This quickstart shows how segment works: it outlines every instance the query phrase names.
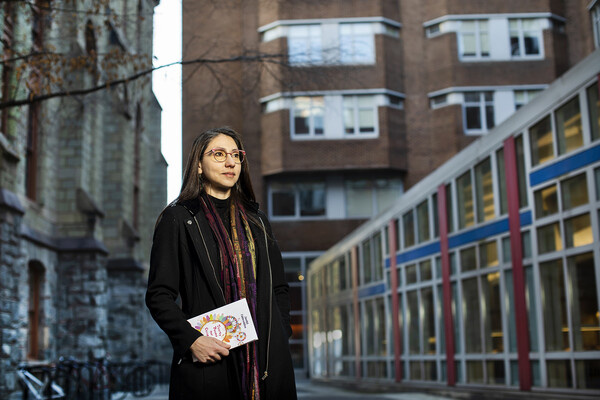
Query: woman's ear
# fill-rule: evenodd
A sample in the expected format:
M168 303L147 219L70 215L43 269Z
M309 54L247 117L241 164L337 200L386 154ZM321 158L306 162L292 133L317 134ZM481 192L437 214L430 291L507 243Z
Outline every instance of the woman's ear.
M198 174L201 175L202 173L202 166L200 161L198 164Z

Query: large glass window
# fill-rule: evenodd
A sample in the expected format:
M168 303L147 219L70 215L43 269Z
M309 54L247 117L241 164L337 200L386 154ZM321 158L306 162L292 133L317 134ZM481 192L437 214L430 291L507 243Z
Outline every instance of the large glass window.
M367 23L345 23L340 25L339 29L340 35L340 59L343 64L371 64L375 62L375 53L374 36L371 24Z
M575 256L569 257L567 261L570 283L571 297L573 304L571 305L573 324L573 329L574 351L595 351L600 350L600 323L598 311L598 303L594 262L594 258L592 253L585 253Z
M412 209L410 211L403 215L402 219L403 223L404 243L404 248L405 248L415 245L415 236L414 229L415 231L414 215Z
M420 354L419 335L419 312L418 291L414 290L407 293L407 324L406 324L409 341L409 354Z
M492 176L491 163L489 157L475 167L475 183L477 202L476 201L477 209L477 218L478 222L482 222L490 220L495 217L494 195L493 186L493 180Z
M271 213L273 217L317 217L326 215L326 187L325 183L317 182L306 182L297 184L283 183L272 183L270 186Z
M538 244L538 252L542 254L562 250L562 239L559 224L558 222L539 227L537 230Z
M458 219L459 229L460 229L474 225L474 214L473 199L471 175L470 171L468 171L456 179L457 191L457 201Z
M346 210L347 217L360 217L365 218L373 216L391 206L394 202L402 193L402 184L401 179L379 179L373 180L361 179L345 180Z
M530 128L531 154L531 161L534 166L550 160L554 157L554 142L550 117L549 115Z
M323 59L321 40L321 25L315 25L297 25L289 27L288 36L288 51L289 63L293 65L302 64L315 64L322 63Z
M481 280L482 286L482 293L485 306L484 326L485 336L485 351L489 353L500 353L504 350L503 341L502 317L500 299L500 272L495 272L483 276Z
M481 133L487 131L495 126L494 113L494 107L493 92L466 92L464 95L464 117L465 131L468 133Z
M417 212L417 218L418 226L417 224L418 239L419 243L426 241L430 239L429 218L428 202L429 201L425 200L417 206L416 210Z
M536 211L536 218L540 218L557 213L558 211L558 199L557 188L555 184L538 190L534 194L535 201Z
M565 244L566 248L570 248L588 245L593 242L593 238L590 215L587 213L578 216L569 218L564 220L565 230Z
M458 33L459 55L460 53L461 58L488 58L490 55L490 44L487 20L473 20L469 21L461 21Z
M524 57L537 56L541 55L542 43L542 31L540 21L533 19L511 19L509 22L511 49L511 53L513 57Z
M293 118L293 137L296 138L320 136L324 136L324 100L322 96L300 96L293 99L293 108L292 112Z
M581 117L579 102L579 98L575 97L555 111L555 118L557 134L557 146L558 154L564 154L572 151L582 146L583 144L583 137Z
M503 147L496 152L497 176L499 195L500 215L505 215L508 211L507 195L506 182L505 163L504 156L504 152Z
M436 350L435 321L433 287L428 287L421 290L422 310L422 340L424 348L422 353L429 354L435 354Z
M463 292L463 308L464 312L463 321L463 328L465 335L466 353L479 353L482 351L481 340L481 299L478 288L477 278L464 279L462 284Z
M588 192L586 174L584 173L568 179L561 182L562 204L563 211L569 210L576 207L588 204Z
M343 100L344 110L344 130L346 135L355 135L376 134L376 129L375 125L377 109L374 96L344 96Z
M587 92L588 108L590 123L591 133L592 140L598 140L600 137L600 106L599 89L597 81L596 83L587 88ZM600 3L595 7L600 19Z
M544 319L544 329L546 348L547 351L564 351L570 349L568 336L569 330L567 319L567 309L565 288L563 270L563 264L561 259L540 263L540 277L541 293L542 311Z

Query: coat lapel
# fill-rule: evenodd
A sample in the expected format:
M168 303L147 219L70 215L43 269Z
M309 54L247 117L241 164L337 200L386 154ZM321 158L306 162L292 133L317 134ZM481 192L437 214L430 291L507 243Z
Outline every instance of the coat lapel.
M196 252L200 261L200 266L208 281L212 296L215 300L215 304L222 305L226 303L220 277L220 260L219 255L212 231L205 216L201 212L197 212L198 210L191 207L186 207L190 213L189 217L185 221L185 225L187 232L191 238Z

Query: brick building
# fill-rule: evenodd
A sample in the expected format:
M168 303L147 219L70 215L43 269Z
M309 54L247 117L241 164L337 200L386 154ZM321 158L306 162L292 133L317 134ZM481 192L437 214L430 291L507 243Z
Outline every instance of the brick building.
M393 200L464 147L509 116L598 46L600 7L597 1L579 0L486 1L442 0L382 0L374 1L255 0L183 1L183 60L200 59L223 60L227 62L186 65L183 69L183 152L201 129L228 124L244 134L256 192L269 216L283 252L292 287L294 335L291 342L297 369L307 372L306 355L304 276L309 262L367 219L383 211ZM244 62L234 61L242 55Z
M64 96L22 106L1 109L0 150L0 399L18 395L15 367L21 362L54 361L60 356L70 356L85 360L90 356L102 357L109 353L114 360L145 357L154 337L147 328L148 316L144 303L146 273L154 223L157 215L166 203L166 163L161 153L160 107L152 91L149 75L124 85L115 85L84 96ZM29 76L28 85L35 79L35 63L22 70L20 62L7 61L8 54L14 57L43 51L86 61L70 73L54 71L61 81L52 81L54 91L72 91L92 87L110 79L116 71L126 76L135 72L132 62L110 67L91 56L118 51L136 57L138 61L151 63L154 0L109 2L112 8L95 9L97 2L38 1L34 2L0 2L0 9L2 98L0 105L15 99L28 98L30 86L22 84L23 76Z

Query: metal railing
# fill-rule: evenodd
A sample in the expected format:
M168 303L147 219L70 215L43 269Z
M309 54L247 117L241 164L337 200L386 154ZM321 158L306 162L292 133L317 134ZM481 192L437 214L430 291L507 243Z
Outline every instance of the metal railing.
M23 395L22 400L68 399L79 400L122 400L130 393L136 397L144 397L149 395L154 389L157 384L167 384L169 377L169 364L153 360L146 361L112 362L105 358L97 359L87 362L77 360L73 358L61 358L56 363L44 364L23 364L19 365L17 372Z

